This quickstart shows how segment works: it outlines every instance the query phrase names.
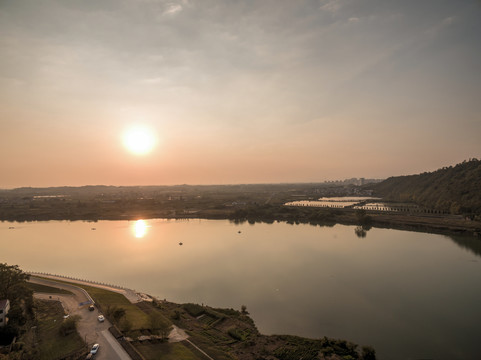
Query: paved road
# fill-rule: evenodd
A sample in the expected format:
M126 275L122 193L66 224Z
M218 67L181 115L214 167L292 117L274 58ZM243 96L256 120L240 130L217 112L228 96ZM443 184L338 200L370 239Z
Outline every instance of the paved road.
M63 289L70 291L74 294L72 295L35 293L35 298L57 300L61 302L66 313L70 315L81 315L77 328L80 335L89 345L89 349L95 342L101 346L95 360L111 360L109 359L132 360L129 356L107 329L112 325L106 320L102 323L98 322L97 317L99 313L97 309L93 311L89 311L87 305L79 306L79 304L88 300L88 294L76 286L61 283L44 279L36 278L32 276L29 281L36 283Z

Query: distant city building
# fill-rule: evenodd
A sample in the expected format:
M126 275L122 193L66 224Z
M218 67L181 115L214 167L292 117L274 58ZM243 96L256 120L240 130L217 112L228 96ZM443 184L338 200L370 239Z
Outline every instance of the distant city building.
M8 321L8 317L7 316L10 309L10 303L8 299L3 299L5 300L0 300L0 327L2 327L6 325Z
M326 184L341 185L352 185L361 186L370 183L377 183L383 181L383 179L376 179L356 178L352 178L348 179L342 180L327 181L323 182Z

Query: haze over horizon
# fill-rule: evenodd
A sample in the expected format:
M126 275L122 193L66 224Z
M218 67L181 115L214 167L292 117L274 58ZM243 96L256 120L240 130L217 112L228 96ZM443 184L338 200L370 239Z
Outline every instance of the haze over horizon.
M0 172L0 188L99 185L150 185L318 182L356 177L381 178L431 171L481 155L481 41L481 2L477 0L429 0L418 2L370 0L253 1L239 2L180 0L101 0L93 1L0 1Z

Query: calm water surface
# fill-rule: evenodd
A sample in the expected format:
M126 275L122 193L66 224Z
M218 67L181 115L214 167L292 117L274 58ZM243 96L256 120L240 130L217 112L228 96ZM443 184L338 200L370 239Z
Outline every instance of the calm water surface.
M0 262L18 265L25 270L55 273L121 285L176 302L195 302L217 307L231 307L239 309L244 303L263 334L285 333L317 338L324 336L343 338L375 347L380 359L481 359L481 251L478 239L455 239L441 235L372 228L365 238L357 238L352 226L317 227L309 225L269 224L235 224L228 221L192 220L147 220L143 223L134 221L64 222L0 223Z

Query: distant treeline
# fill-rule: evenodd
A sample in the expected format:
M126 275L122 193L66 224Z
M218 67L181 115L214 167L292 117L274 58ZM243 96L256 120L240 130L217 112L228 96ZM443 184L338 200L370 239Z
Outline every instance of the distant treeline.
M431 172L427 172L417 175L391 177L380 183L368 186L374 191L376 195L380 196L385 200L407 202L413 202L426 208L444 211L448 211L453 214L481 214L481 161L476 159L470 159L454 166L447 167Z

